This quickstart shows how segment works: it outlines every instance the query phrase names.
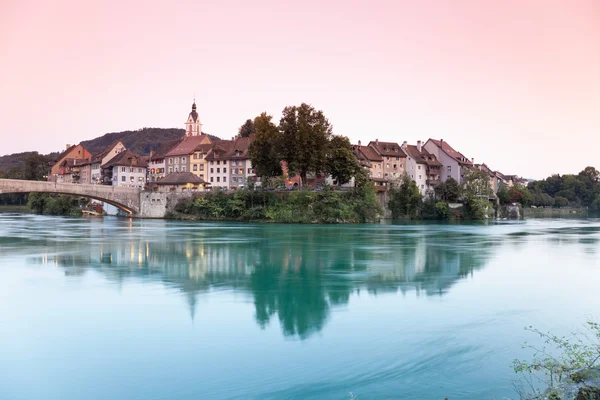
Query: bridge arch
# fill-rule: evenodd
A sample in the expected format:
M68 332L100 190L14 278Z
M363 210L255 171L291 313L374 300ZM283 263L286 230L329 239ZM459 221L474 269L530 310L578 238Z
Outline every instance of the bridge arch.
M17 180L9 179L0 179L0 194L13 193L48 193L72 195L85 197L105 202L127 212L132 215L140 212L140 189L127 187L117 187L102 185L76 184L38 181Z

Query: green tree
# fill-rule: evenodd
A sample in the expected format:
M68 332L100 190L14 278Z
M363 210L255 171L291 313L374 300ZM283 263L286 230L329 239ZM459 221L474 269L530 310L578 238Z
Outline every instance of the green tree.
M250 158L257 175L264 178L279 176L282 174L281 163L281 158L279 151L281 140L281 135L277 127L272 121L272 117L264 112L261 115L256 117L253 124L256 133L254 139L250 145L249 150Z
M442 182L433 189L435 193L437 198L444 201L453 202L457 202L462 195L462 191L460 186L458 182L453 178L449 178L444 182Z
M303 103L299 106L289 106L284 109L279 128L282 134L281 153L282 158L287 161L290 174L297 174L301 177L302 182L306 182L307 174L312 173L324 172L326 165L326 158L329 140L332 135L332 127L322 111L318 111L310 105Z
M256 132L254 123L251 119L247 119L243 125L239 128L238 132L240 137L248 137L252 134Z
M569 201L567 198L563 197L557 195L557 196L554 197L554 203L556 207L561 208L566 207L569 205Z
M48 169L48 165L49 159L45 156L36 153L27 157L25 160L25 166L23 174L24 179L28 180L43 181L47 179Z
M326 172L331 175L336 185L342 185L349 182L356 173L357 169L361 168L358 164L351 150L351 145L349 139L343 136L333 136L329 143L329 148L327 153Z
M404 174L397 185L394 185L390 191L390 197L388 203L388 207L392 214L392 219L397 219L403 217L415 217L422 201L422 197L416 184L408 175Z
M466 173L464 177L463 190L463 194L465 198L482 198L487 200L489 198L493 195L493 191L491 185L489 175L484 171L476 169L471 169Z

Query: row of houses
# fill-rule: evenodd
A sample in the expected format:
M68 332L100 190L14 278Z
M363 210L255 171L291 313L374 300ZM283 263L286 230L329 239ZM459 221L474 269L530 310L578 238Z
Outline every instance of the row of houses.
M154 190L185 191L203 190L216 187L233 190L242 188L250 181L261 181L256 175L249 156L249 147L254 137L234 137L230 140L217 140L202 132L195 102L186 122L186 134L182 139L161 144L159 148L148 156L142 156L128 150L121 141L114 143L98 154L91 155L82 145L68 146L51 168L48 179L59 182L138 187L150 187ZM495 192L503 185L511 186L521 181L517 176L504 174L492 170L485 164L477 164L443 140L430 139L425 142L419 141L414 145L406 143L381 142L377 139L363 146L361 141L352 146L352 151L360 165L368 170L371 179L379 191L389 190L391 184L405 174L414 180L423 195L431 192L437 185L451 178L462 183L467 170L476 168L488 173L491 185ZM327 177L313 177L313 182L330 181ZM288 185L299 184L298 179L289 179Z

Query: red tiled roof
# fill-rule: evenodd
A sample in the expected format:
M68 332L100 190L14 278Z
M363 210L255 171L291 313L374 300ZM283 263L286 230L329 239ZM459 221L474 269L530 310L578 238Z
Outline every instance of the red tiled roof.
M227 156L228 158L235 159L245 159L249 158L248 151L250 145L254 138L254 135L247 137L241 137L236 139L231 150Z
M213 143L212 147L205 158L205 159L210 161L228 159L227 156L229 152L233 149L234 144L234 140L221 140ZM219 153L219 157L215 157L215 153Z
M204 184L205 182L203 179L197 176L190 172L174 172L153 183L159 185L168 185L189 184L187 183L196 184Z
M116 166L127 166L140 167L144 168L148 166L148 164L143 157L129 150L127 150L118 154L105 165L105 168L108 168ZM134 164L134 158L136 161Z
M402 151L401 147L398 143L392 142L386 142L374 141L376 142L370 141L369 146L375 149L377 153L383 156L406 157L406 154Z
M414 145L407 145L403 150L418 163L422 164L426 164L429 166L441 166L442 164L438 161L434 155L429 153L424 147L421 147L421 151L419 153L418 147Z
M377 153L372 147L368 146L357 146L359 151L360 151L367 160L372 161L379 162L383 161L383 159L380 154Z
M463 154L459 152L454 149L445 141L443 141L443 147L440 140L430 139L436 146L442 149L445 153L461 164L468 166L473 166L472 162Z
M167 156L176 156L189 155L193 153L198 145L207 138L207 135L203 134L196 136L189 136L185 137L175 146L165 155Z
M179 140L175 140L161 143L156 151L157 152L154 152L150 158L150 160L159 160L164 159L169 151L170 151L184 139L177 139Z

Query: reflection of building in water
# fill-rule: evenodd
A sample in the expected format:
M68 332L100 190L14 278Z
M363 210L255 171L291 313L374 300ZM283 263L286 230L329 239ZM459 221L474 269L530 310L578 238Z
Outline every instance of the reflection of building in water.
M369 230L354 228L295 227L292 231L286 226L254 226L250 229L223 225L217 229L200 229L200 225L168 224L163 221L106 220L99 223L93 222L78 243L66 241L49 242L46 246L48 253L35 261L60 265L68 275L80 275L90 268L101 272L107 279L121 283L129 279L160 282L183 293L193 319L198 298L215 288L240 291L253 295L256 322L263 327L278 319L285 335L304 338L322 329L329 317L331 307L345 306L354 292L364 288L371 294L415 290L418 294L443 295L457 281L484 265L492 250L491 244L481 236L456 233L451 235L433 229L408 231L385 227Z

